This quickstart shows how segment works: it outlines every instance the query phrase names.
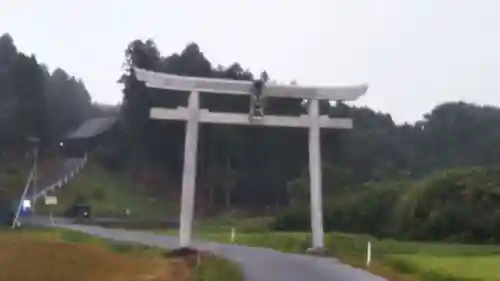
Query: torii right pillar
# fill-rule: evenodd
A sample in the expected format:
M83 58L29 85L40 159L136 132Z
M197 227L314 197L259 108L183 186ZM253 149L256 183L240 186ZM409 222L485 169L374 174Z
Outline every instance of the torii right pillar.
M312 247L309 252L316 253L323 252L324 248L323 212L322 209L322 176L321 153L320 124L319 103L318 99L311 99L308 103L309 108L308 109L310 122L309 133L309 164L310 186L310 199L312 238Z

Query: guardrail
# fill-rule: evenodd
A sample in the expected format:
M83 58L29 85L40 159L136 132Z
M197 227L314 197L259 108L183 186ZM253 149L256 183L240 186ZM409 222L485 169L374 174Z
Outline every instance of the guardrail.
M87 162L87 154L85 154L84 158L82 158L80 163L74 168L68 171L59 179L55 182L44 188L34 196L33 197L33 203L31 204L35 204L37 200L43 197L45 197L48 192L54 192L56 188L59 189L63 187L81 171L84 167Z
M20 200L18 204L14 218L12 222L12 228L15 228L17 225L19 217L23 203L24 199L25 198L30 185L34 176L36 166L34 165L30 172L26 185L24 189Z
M64 175L55 182L45 187L39 192L33 196L33 200L32 205L34 205L39 198L45 197L48 192L53 192L57 188L61 188L63 187L82 170L87 162L87 153L82 159L81 157L81 162L79 163L73 168L65 172ZM23 202L27 195L27 192L29 188L34 175L35 170L34 170L36 166L33 166L26 184L26 186L20 199L12 224L12 228L15 228L17 225Z

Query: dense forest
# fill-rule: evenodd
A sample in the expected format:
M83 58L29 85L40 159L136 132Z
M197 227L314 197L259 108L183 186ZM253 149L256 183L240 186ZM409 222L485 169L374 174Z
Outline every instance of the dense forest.
M8 34L2 34L0 38L0 203L0 209L5 201L20 196L34 160L32 152L37 148L41 170L59 154L59 141L81 125L87 118L104 114L106 110L100 105L91 103L91 98L82 80L72 76L59 67L50 72L46 65L38 61L35 55L27 55L18 50L12 37Z
M40 146L43 151L47 151L58 144L59 139L79 125L95 111L91 103L91 98L82 80L76 78L70 75L62 69L56 68L50 73L47 66L37 61L35 55L27 55L17 50L13 39L9 34L5 34L0 37L0 152L22 151L30 139L36 138L40 139Z
M451 102L438 105L413 124L396 124L389 115L368 108L326 101L321 104L321 113L333 116L352 117L354 121L354 130L322 130L323 189L326 229L364 233L410 239L442 239L470 242L500 242L500 125L500 109L492 106L481 106L459 102ZM208 214L230 210L275 215L274 229L309 229L308 201L309 197L307 131L302 129L225 126L202 124L200 132L197 187L197 207L199 213ZM134 40L125 48L123 73L117 80L124 85L120 122L95 158L111 170L127 170L137 180L179 193L182 170L185 123L173 121L155 121L149 119L149 107L154 106L174 107L186 105L188 94L178 92L149 89L135 78L132 67L182 75L243 80L252 80L255 75L238 63L225 66L212 64L194 42L179 53L161 55L153 40ZM0 149L3 158L6 152L18 149L31 137L40 138L42 149L49 151L59 139L87 118L105 114L93 105L83 82L58 68L51 72L32 55L28 56L18 51L10 35L0 36ZM249 97L202 95L201 106L214 111L249 112ZM265 113L293 115L305 113L304 101L296 99L268 99Z
M355 129L349 131L322 130L323 190L325 197L325 225L327 229L369 233L403 238L426 239L454 239L458 241L500 241L500 169L496 168L500 161L500 111L497 107L452 102L438 105L414 124L396 124L389 115L366 108L325 101L320 108L323 114L354 118ZM307 132L301 129L289 128L274 129L202 124L200 133L197 187L197 207L205 214L222 206L225 210L246 209L273 212L279 210L275 227L279 229L305 229L309 228L308 199L308 177ZM178 107L187 105L187 94L147 88L135 79L132 66L172 74L245 80L252 80L255 76L237 62L228 66L213 65L194 42L179 53L162 56L153 40L130 42L125 52L125 70L119 81L123 84L122 131L127 137L119 136L121 146L114 145L113 167L133 167L142 180L162 181L174 189L179 188L183 156L184 124L173 121L151 121L148 116L150 106ZM202 107L215 111L248 112L249 102L247 97L204 95L201 101ZM305 112L303 100L295 99L270 100L266 106L267 114L297 115Z

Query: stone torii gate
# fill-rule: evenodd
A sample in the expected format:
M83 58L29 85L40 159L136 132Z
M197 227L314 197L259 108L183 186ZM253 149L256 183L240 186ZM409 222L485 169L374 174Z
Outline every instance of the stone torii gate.
M257 119L251 118L247 114L214 112L200 108L200 93L209 93L239 95L245 95L251 97L254 84L248 81L190 77L160 73L134 68L137 80L145 82L146 87L190 92L188 107L180 107L172 109L154 107L150 109L150 118L162 120L183 120L187 121L185 137L184 164L183 168L180 225L180 247L187 247L191 245L192 224L194 208L197 151L199 123L235 124L240 125L309 128L309 158L310 180L310 197L312 240L312 250L321 250L324 246L324 239L322 205L322 184L320 138L320 128L352 129L353 125L351 118L330 118L319 114L319 100L352 101L363 95L367 90L368 86L364 84L352 86L334 87L312 87L293 85L278 85L266 84L263 88L263 97L308 99L308 114L299 116L282 116L264 115Z

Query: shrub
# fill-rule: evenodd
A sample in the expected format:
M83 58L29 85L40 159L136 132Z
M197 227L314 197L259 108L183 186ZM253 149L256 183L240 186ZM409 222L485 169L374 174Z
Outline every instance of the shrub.
M82 193L77 193L79 194L76 194L74 202L76 204L83 204L87 203L88 200L86 195Z
M279 231L304 231L310 228L310 219L309 210L304 207L289 207L280 213L276 218L273 228Z
M92 198L97 201L101 201L105 199L105 192L100 188L94 188L92 192Z

